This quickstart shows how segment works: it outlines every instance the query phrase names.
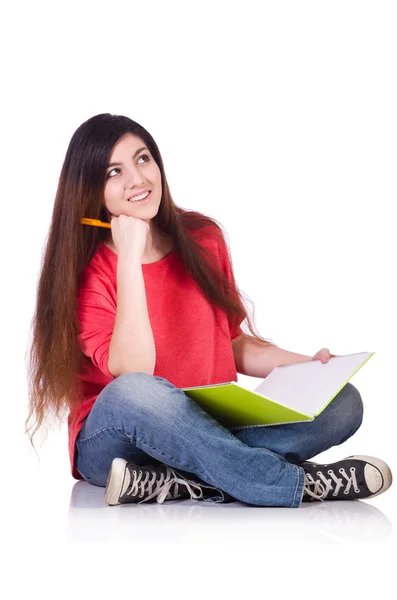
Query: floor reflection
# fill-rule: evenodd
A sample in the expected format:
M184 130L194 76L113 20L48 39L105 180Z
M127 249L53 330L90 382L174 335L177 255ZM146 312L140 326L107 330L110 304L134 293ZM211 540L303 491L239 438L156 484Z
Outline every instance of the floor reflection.
M137 505L132 504L110 507L104 502L105 489L81 480L74 484L69 507L67 543L102 542L115 542L138 543L217 543L234 542L251 544L298 543L314 542L319 543L344 543L387 542L392 532L392 524L382 512L368 501L337 501L305 503L300 508L256 507L237 502L226 504L213 504L192 500L179 500Z

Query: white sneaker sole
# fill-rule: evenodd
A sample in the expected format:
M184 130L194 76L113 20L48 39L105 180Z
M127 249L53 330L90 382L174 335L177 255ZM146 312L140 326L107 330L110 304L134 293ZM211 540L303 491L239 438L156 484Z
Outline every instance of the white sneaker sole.
M106 484L105 502L109 505L112 506L120 504L119 500L123 487L124 480L126 471L126 467L127 461L121 458L115 458L112 462L111 468L110 468Z

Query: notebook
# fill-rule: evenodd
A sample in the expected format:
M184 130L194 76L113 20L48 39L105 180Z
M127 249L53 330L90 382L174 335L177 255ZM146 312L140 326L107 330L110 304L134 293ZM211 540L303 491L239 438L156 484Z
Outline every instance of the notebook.
M332 357L325 365L319 360L309 361L277 367L253 390L248 389L234 381L210 385L180 388L192 399L221 424L227 428L237 430L249 426L267 426L298 422L313 421L328 405L359 369L373 356L376 352L363 352Z

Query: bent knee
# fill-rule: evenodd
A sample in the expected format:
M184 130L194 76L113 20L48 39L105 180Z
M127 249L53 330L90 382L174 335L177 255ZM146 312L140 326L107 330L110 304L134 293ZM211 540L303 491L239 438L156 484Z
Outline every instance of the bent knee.
M135 382L143 381L147 382L157 378L154 375L144 372L129 371L117 377L114 381L124 385L125 384L129 385L129 382L133 382L135 385Z
M349 381L340 392L341 396L340 408L341 412L341 416L345 422L349 422L350 425L355 425L357 429L361 424L363 420L364 408L361 395L358 389L352 384Z
M167 387L173 386L167 381L160 377L141 372L128 372L121 375L106 386L106 388L100 393L104 403L108 406L108 410L115 410L116 412L134 409L138 410L158 412L164 404L164 399L167 393Z
M148 390L150 387L158 385L159 382L162 378L143 372L130 371L122 374L112 381L108 386L118 390L125 390L129 392L137 390Z

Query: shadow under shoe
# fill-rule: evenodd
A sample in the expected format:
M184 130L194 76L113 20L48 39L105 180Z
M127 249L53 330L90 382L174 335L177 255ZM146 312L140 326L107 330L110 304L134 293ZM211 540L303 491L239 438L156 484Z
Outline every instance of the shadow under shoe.
M106 484L105 501L109 506L130 503L135 503L139 504L150 501L160 504L166 500L187 499L205 499L214 496L214 489L221 497L219 501L222 502L224 498L223 492L217 488L190 480L186 478L173 469L166 465L136 465L121 458L114 458L108 474Z
M374 497L386 491L392 485L392 474L389 466L383 461L374 457L362 455L352 455L340 461L328 464L319 464L309 461L299 464L305 470L305 484L302 502L310 502L316 500L356 500Z

